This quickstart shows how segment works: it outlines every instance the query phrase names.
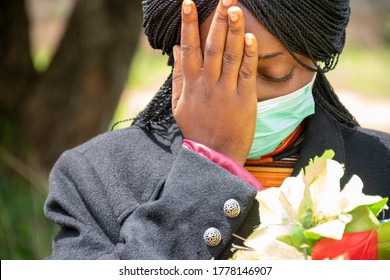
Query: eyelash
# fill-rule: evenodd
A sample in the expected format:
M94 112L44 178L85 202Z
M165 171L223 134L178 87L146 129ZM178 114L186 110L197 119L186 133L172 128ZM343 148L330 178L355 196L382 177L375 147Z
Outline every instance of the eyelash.
M263 75L259 75L260 77L261 78L267 81L275 83L283 83L288 81L292 79L294 75L294 71L291 71L289 74L284 77L280 78L275 78Z

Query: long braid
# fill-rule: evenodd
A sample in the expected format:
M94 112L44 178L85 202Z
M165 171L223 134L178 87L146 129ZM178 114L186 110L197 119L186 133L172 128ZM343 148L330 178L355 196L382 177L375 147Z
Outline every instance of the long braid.
M144 110L138 114L133 123L147 130L155 129L163 129L171 123L173 119L171 107L172 81L172 72L157 93L152 99Z
M345 44L346 30L349 21L350 11L349 0L240 0L242 4L246 6L263 25L271 33L283 44L294 59L305 68L318 73L313 89L313 93L316 103L343 125L350 127L358 125L355 119L340 101L326 77L325 73L336 67ZM163 54L169 55L168 65L173 65L173 58L172 54L173 46L180 43L181 21L181 10L182 0L143 0L144 22L145 33L152 47L156 49L161 49ZM136 117L134 124L147 129L163 129L173 121L171 109L172 73L146 108ZM218 4L218 0L194 0L198 9L200 23L204 21L212 12ZM310 58L314 66L303 63L296 54L301 54Z
M344 106L340 101L338 97L334 92L334 90L324 74L320 72L317 75L316 80L314 84L313 91L313 95L316 103L333 117L341 124L350 127L358 126L359 124L351 113Z

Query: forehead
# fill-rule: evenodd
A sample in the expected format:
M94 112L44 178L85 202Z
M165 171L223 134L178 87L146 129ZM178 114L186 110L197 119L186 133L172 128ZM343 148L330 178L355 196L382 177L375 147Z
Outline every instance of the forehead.
M241 8L243 12L245 19L245 32L254 34L257 39L259 48L259 55L271 53L278 51L285 53L286 48L283 45L272 33L268 32L261 22L252 14L253 13L238 1L237 6ZM210 28L212 20L214 16L215 10L201 25L200 31L203 43L204 42Z
M243 12L245 19L245 32L254 34L258 41L259 47L259 54L265 53L269 53L277 51L283 51L286 49L283 45L273 34L269 32L259 20L253 15L251 11L242 4L238 2L237 6L241 8Z

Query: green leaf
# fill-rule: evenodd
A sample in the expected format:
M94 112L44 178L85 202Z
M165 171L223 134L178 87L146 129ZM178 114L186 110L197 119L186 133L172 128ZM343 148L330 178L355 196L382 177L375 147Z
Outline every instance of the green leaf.
M304 180L306 185L309 186L318 178L318 176L326 166L326 160L331 159L335 156L335 154L333 150L326 150L321 157L315 156L314 159L310 159L308 166L304 168Z
M304 243L305 239L303 234L304 230L301 226L297 225L294 225L293 228L292 232L290 234L281 236L276 239L280 241L281 241L298 249L300 249L300 246Z
M359 232L376 230L379 226L380 225L379 221L367 205L363 205L356 208L351 212L348 214L351 214L353 218L351 222L346 225L345 232Z
M311 227L313 222L313 218L312 201L310 191L308 186L307 185L305 186L304 195L302 201L298 210L298 214L297 221L302 224L303 228L307 229Z
M316 233L312 232L306 230L304 233L305 238L317 241L323 238L323 236Z
M390 258L390 220L388 221L383 223L379 226L378 231L378 259L385 260L389 260Z
M311 254L311 250L314 245L315 241L307 239L304 234L305 230L302 226L298 225L294 225L291 233L287 235L280 236L276 239L296 248L299 252L303 252L303 245L307 245L309 254Z
M388 198L383 198L382 200L370 205L368 205L369 208L376 217L378 216L387 203L388 202Z

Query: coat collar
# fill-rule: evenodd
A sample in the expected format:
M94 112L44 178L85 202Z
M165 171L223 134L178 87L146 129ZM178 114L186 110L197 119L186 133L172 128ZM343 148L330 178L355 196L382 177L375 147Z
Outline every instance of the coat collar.
M314 158L316 156L321 156L324 152L326 150L332 149L335 153L335 157L334 159L341 163L346 163L346 156L343 137L342 136L341 126L326 112L320 107L316 106L314 114L307 118L307 127L305 133L305 137L300 151L299 158L292 175L296 177L302 168L308 165L310 159Z

